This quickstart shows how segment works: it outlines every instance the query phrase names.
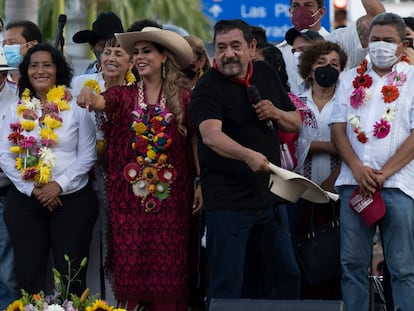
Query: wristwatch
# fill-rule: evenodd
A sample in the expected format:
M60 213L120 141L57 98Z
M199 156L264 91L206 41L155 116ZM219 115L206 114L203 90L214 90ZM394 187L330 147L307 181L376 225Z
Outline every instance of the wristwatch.
M200 176L198 176L194 178L194 185L193 183L194 187L194 191L196 190L199 185L201 185L201 181Z

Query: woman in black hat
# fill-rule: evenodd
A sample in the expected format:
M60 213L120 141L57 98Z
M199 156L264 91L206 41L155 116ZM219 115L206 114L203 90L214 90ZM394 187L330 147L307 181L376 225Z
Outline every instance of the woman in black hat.
M112 37L114 33L119 33L124 31L121 21L118 16L111 12L99 14L96 20L92 25L92 30L82 30L78 32L73 35L72 40L76 43L89 43L91 49L95 55L96 59L93 63L89 64L84 74L95 73L99 72L100 68L100 58L101 54L104 50L105 42Z

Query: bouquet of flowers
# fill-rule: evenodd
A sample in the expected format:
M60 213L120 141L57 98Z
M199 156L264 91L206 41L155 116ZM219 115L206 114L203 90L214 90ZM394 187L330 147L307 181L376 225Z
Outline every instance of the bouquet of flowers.
M52 268L54 280L54 291L52 295L47 295L42 291L36 294L29 294L24 289L20 290L22 294L20 299L16 300L7 307L6 311L127 311L124 309L118 309L108 304L104 300L97 299L98 295L89 296L89 289L85 290L80 297L74 294L70 293L70 286L75 282L79 282L76 278L80 271L86 266L87 260L86 258L83 259L78 269L72 269L72 264L68 256L65 254L65 260L68 264L68 275L63 275L54 268Z

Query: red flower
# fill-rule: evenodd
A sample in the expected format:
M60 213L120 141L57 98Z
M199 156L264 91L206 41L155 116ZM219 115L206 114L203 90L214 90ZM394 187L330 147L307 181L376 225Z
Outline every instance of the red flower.
M398 98L400 94L398 88L394 86L390 86L384 85L381 91L383 95L384 101L386 103L390 103L394 101Z
M147 150L148 144L148 140L143 138L142 136L137 136L137 140L135 142L133 146L134 149L139 151L141 154L146 152Z
M155 117L150 120L152 130L151 130L153 134L161 132L165 130L165 127L163 127L162 122L163 119L159 117Z
M20 133L15 131L8 135L8 139L14 143L16 145L18 144L20 140L24 139L25 136L21 134Z
M368 60L364 59L360 66L357 68L357 72L358 74L362 74L366 71L368 62L366 61Z
M355 89L356 89L360 87L368 88L372 86L372 79L369 75L365 74L361 74L360 76L356 76L353 82L353 85Z
M368 139L366 136L365 132L361 131L360 131L357 136L358 141L359 141L364 144L365 143L369 140Z

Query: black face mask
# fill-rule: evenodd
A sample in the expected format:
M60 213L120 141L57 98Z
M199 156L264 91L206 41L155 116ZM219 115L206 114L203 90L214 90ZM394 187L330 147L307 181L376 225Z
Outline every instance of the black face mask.
M318 84L323 87L330 87L334 85L338 81L339 73L339 72L329 64L323 67L318 67L315 71L315 79Z
M196 76L197 72L196 70L195 72L195 65L193 64L191 64L188 66L183 70L182 71L190 81Z

